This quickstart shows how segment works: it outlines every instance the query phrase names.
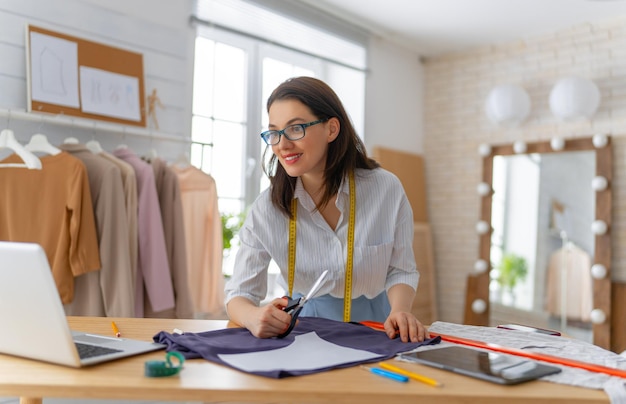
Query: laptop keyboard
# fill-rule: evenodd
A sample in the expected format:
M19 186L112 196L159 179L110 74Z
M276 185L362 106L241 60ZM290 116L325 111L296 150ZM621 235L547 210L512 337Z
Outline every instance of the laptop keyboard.
M87 344L79 343L76 342L75 344L78 350L79 356L82 359L90 358L100 356L117 352L122 352L121 350L100 346L91 345Z

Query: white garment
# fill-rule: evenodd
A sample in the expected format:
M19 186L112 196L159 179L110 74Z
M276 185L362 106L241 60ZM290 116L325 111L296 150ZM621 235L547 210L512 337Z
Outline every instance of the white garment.
M373 170L357 169L355 173L356 191L356 206L352 298L364 295L371 299L396 284L403 283L417 289L419 277L412 248L413 232L413 217L412 210L401 183L395 175L379 167ZM294 195L299 200L297 214L296 258L293 294L300 293L305 295L323 270L330 270L317 295L329 295L343 299L349 211L349 187L347 177L343 181L339 190L336 205L341 213L335 232L326 222L298 178ZM240 247L235 261L233 275L226 286L226 302L236 296L246 297L257 304L265 298L267 290L267 269L271 258L276 262L281 271L280 284L287 291L289 230L289 218L272 205L268 188L259 196L253 205L239 233Z
M590 271L591 265L591 258L588 253L574 245L561 248L550 255L548 267L546 305L547 311L556 316L561 316L561 290L563 285L561 274L564 269L566 274L565 290L566 298L566 314L568 319L590 321L590 314L593 308L593 285Z

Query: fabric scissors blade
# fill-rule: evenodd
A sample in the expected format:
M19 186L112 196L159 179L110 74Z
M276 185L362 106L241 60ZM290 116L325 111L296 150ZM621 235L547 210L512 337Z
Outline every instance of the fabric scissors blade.
M313 297L319 290L325 277L327 276L328 270L325 270L318 278L315 283L307 294L307 295L298 299L292 299L287 296L288 302L287 306L282 309L292 316L291 321L289 326L286 331L278 336L278 338L283 338L289 334L293 329L296 323L296 321L305 303Z

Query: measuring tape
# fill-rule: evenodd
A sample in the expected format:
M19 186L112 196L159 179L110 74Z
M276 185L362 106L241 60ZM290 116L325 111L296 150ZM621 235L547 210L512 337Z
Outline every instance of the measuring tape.
M146 361L144 365L144 374L148 377L163 377L175 375L182 369L185 359L183 355L176 351L171 351L166 353L165 357L166 361ZM176 358L176 361L172 362L172 358Z
M288 267L289 271L288 274L289 296L293 297L293 289L295 268L296 252L296 230L297 208L298 204L297 202L297 198L293 198L291 204L292 219L290 217L289 230L289 234Z
M356 206L356 197L354 173L350 171L349 176L350 208L348 225L347 246L347 253L345 273L344 301L343 322L350 322L351 313L352 274L353 270L354 235ZM293 289L295 273L296 233L297 209L297 199L293 198L291 204L292 218L290 218L289 228L288 275L289 296L293 296Z

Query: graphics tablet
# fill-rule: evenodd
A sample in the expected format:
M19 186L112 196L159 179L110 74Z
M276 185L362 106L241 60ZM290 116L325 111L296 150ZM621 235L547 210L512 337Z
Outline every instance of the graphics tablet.
M459 346L449 346L440 348L401 354L401 358L411 361L480 379L500 384L516 384L537 379L541 377L561 372L560 368L543 364L536 361L513 355L485 351Z

